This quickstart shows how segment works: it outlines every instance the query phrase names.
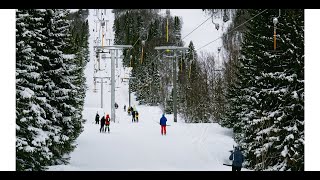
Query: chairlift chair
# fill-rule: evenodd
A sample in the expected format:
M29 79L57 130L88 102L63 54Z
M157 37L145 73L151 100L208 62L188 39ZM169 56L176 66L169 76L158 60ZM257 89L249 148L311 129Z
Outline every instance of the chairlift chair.
M170 15L170 10L168 8L166 11L166 15L170 16L168 15Z
M273 34L274 40L274 51L276 51L276 31L277 27L276 26L278 22L278 18L280 17L281 11L279 8L279 16L273 18L274 30L274 36Z
M144 31L144 28L142 28L144 32L141 33L145 33L146 31L146 38L141 40L142 48L141 55L141 59L140 64L142 64L143 60L143 56L144 50L145 42L148 38L148 33L145 29Z
M230 18L229 17L226 13L226 10L224 10L223 22L224 21L225 22L229 21Z
M102 59L106 59L107 57L105 53L104 52L101 56Z

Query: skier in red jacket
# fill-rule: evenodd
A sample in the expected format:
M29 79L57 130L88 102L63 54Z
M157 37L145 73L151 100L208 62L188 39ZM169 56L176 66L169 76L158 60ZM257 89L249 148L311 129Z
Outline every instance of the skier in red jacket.
M109 114L107 114L105 119L106 119L105 127L106 125L105 129L105 133L108 128L108 133L110 133L110 128L109 127L111 119L110 118Z

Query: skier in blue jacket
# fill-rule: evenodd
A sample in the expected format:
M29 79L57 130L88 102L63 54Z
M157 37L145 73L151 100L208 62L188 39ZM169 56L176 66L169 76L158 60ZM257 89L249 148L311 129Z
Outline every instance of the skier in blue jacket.
M166 135L166 124L167 120L164 113L163 113L161 118L160 121L161 129L161 133L162 135Z
M244 161L244 157L240 150L241 149L237 146L236 145L234 152L232 152L229 158L231 160L233 160L232 167L232 171L241 171L242 165L242 164Z

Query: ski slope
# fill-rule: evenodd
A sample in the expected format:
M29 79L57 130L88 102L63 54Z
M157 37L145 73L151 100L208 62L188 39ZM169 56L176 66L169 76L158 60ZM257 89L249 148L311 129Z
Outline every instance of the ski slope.
M231 164L228 158L234 142L232 138L232 129L223 128L219 125L214 123L207 123L187 124L178 114L178 123L173 123L173 115L166 115L168 120L167 135L162 137L160 130L159 119L161 118L162 112L160 108L156 106L151 106L139 105L136 100L133 92L131 96L131 104L136 107L139 114L139 123L132 123L131 118L123 108L125 104L128 108L128 83L120 80L121 77L128 77L127 69L124 69L120 60L116 72L116 89L115 102L119 103L119 107L116 111L116 120L111 122L110 129L110 133L99 133L100 125L94 123L95 114L98 110L100 117L105 113L111 114L111 95L109 81L103 85L104 98L103 101L103 108L101 108L101 85L97 83L97 92L93 93L93 79L94 59L93 42L95 35L92 29L95 25L94 21L93 10L90 10L89 20L90 34L90 61L87 65L85 72L88 86L83 114L83 118L87 120L84 126L84 130L77 140L77 147L70 155L71 159L69 165L58 165L49 167L49 171L231 171L231 167L222 165L224 163ZM106 70L99 72L99 76L110 76L110 58L100 65ZM107 15L110 22L113 22L113 15L109 9ZM111 30L112 24L110 23L108 31Z

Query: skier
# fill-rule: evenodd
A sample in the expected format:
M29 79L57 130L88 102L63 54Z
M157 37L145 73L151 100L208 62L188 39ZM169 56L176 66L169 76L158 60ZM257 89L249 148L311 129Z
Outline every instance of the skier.
M95 118L96 125L97 124L99 124L99 117L98 110Z
M237 146L236 145L234 152L231 152L231 155L229 156L229 160L233 160L232 167L232 171L241 171L242 165L242 164L244 161L244 157L240 150L241 149Z
M135 114L136 120L137 123L139 119L138 120L139 114L137 110Z
M105 118L106 122L106 126L105 129L105 133L108 128L108 133L110 133L110 127L109 129L111 119L110 118L108 113L106 116L106 120Z
M131 110L130 112L131 108L129 106L127 111L129 116L131 114Z
M124 111L126 111L126 105L124 105Z
M131 113L132 111L132 122L133 122L137 121L135 119L135 111L132 109Z
M166 135L166 126L167 118L166 118L164 113L163 113L161 118L160 118L161 132L162 136L163 134Z
M106 120L105 121L105 116L103 115L100 121L101 125L100 130L100 134L102 130L102 133L104 131L104 127Z

